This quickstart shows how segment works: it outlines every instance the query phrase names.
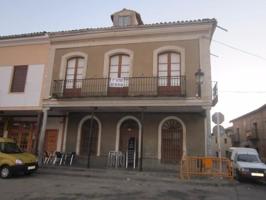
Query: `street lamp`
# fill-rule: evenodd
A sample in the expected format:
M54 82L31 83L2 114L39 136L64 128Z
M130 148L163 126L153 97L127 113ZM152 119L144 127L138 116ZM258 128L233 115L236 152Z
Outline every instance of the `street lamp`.
M201 97L201 85L203 84L203 80L204 74L201 70L201 68L199 68L197 72L196 71L195 75L197 86L198 91L196 92L198 92L197 95L199 97Z

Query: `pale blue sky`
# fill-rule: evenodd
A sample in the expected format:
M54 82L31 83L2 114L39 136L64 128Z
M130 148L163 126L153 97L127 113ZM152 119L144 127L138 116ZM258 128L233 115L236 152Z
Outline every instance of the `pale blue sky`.
M229 32L225 32L217 29L214 35L215 40L221 41L244 50L261 56L266 57L266 0L44 0L1 0L0 9L0 35L17 34L30 32L47 31L54 31L93 27L111 26L110 14L123 8L133 9L141 14L144 23L149 23L204 18L216 18L219 25L229 30ZM226 123L223 125L228 126L228 121L259 107L266 103L266 60L250 56L213 42L211 48L212 53L218 55L218 58L211 56L213 80L219 82L219 102L212 112L219 111L224 113ZM256 91L264 91L264 93L256 93Z

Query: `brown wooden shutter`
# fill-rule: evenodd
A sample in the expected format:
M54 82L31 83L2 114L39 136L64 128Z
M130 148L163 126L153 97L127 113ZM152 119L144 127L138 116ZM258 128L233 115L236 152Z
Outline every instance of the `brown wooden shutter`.
M24 65L22 66L14 66L13 80L12 81L11 92L24 92L26 81L28 66Z

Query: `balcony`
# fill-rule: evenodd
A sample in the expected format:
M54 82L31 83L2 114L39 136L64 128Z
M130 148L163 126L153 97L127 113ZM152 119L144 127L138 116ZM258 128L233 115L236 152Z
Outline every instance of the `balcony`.
M186 81L185 76L180 76L176 77L141 77L119 78L91 78L87 79L65 80L54 80L52 94L53 98L66 98L89 97L156 97L167 96L180 97L184 97L186 94Z

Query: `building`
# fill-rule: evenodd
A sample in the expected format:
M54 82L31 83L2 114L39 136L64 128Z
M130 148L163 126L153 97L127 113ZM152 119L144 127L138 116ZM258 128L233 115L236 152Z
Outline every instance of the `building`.
M263 160L266 160L266 104L259 108L230 121L233 123L233 129L234 133L232 137L232 140L233 146L237 146L246 147L256 148L260 155Z
M42 100L45 87L43 82L45 73L47 67L49 44L49 39L47 33L43 32L35 33L19 35L5 36L0 37L0 82L1 80L0 89L0 136L10 137L14 138L22 149L26 151L35 152L37 147L38 129L42 111Z
M222 134L221 134L220 138L221 156L224 157L228 157L230 147L232 147L232 139L231 141L232 133L232 127L227 127L229 128L226 128L224 133ZM219 139L216 134L212 134L212 144L211 142L212 155L218 157L219 155L219 148L218 141Z
M38 148L39 156L42 156L44 150L50 152L56 151L69 152L76 152L79 164L91 167L106 167L108 159L113 153L122 155L122 159L126 159L127 167L143 169L175 169L185 155L206 156L210 145L210 108L217 103L217 85L213 86L211 76L210 53L210 43L217 24L216 19L208 19L151 24L144 24L139 13L128 9L124 9L111 15L113 25L109 27L53 32L47 34L49 43L48 51L43 52L44 59L33 62L20 62L19 65L33 63L44 63L44 78L43 86L39 88L41 92L37 112L42 111ZM8 112L1 112L2 120L7 119ZM16 115L11 117L16 117L20 107L14 108ZM13 67L16 63L1 64ZM25 51L29 59L33 56ZM6 122L2 126L7 127ZM4 96L9 95L7 91ZM8 88L8 84L4 87Z
M43 102L44 111L43 126L40 138L44 138L46 119L53 115L62 116L65 120L62 151L77 153L79 160L90 166L105 167L111 151L127 153L128 162L133 162L138 167L158 169L167 166L173 166L174 170L184 155L207 155L207 137L210 133L210 110L213 104L210 58L210 42L217 23L215 19L207 19L191 21L151 24L144 24L139 13L131 10L124 9L111 15L113 27L54 32L49 34L51 45L49 60L51 65L47 82L46 96Z

